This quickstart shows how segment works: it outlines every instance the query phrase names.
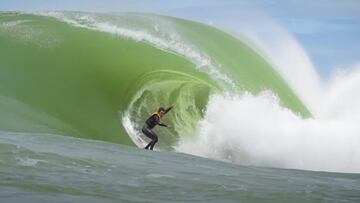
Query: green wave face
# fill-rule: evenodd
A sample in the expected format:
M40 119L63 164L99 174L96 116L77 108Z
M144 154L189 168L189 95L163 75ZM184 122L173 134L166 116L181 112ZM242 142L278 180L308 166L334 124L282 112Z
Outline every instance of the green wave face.
M236 38L213 27L198 23L169 17L140 14L125 14L111 15L68 12L34 14L0 13L0 104L0 130L7 131L53 133L85 138L96 139L125 144L141 144L142 140L136 137L145 119L160 106L168 106L174 102L178 107L163 120L175 124L173 129L158 129L160 134L170 134L162 137L159 147L168 148L174 144L180 136L191 136L202 116L210 95L219 92L237 92L248 91L255 94L268 88L277 94L285 106L305 116L311 115L306 108L275 70L262 57Z

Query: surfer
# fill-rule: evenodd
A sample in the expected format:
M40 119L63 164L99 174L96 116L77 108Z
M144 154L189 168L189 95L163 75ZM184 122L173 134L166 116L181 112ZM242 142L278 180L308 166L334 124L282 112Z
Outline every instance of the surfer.
M152 131L153 128L157 125L159 125L165 127L171 127L171 125L167 125L160 122L161 118L173 108L175 107L175 104L174 104L169 107L170 108L165 109L162 107L159 108L157 112L156 112L147 119L143 128L142 127L142 131L148 138L152 139L151 140L145 148L146 149L148 149L153 150L154 146L158 141L158 137L155 132Z

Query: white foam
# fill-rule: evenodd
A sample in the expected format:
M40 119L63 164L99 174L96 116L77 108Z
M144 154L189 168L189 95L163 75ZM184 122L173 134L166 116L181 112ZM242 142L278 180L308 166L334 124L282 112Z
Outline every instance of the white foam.
M174 176L165 174L147 174L146 177L151 178L176 178Z
M356 77L352 73L350 78L357 78L356 82L349 82L349 78L336 84L336 88L332 89L330 94L332 98L324 98L324 103L327 103L327 109L321 117L305 119L280 105L277 97L270 92L264 92L256 96L248 94L234 96L228 95L216 95L211 98L205 117L201 122L195 138L191 140L183 138L176 149L181 152L248 165L264 166L340 172L360 172L360 127L359 123L360 107L360 98L355 91L360 89L360 71ZM345 86L352 91L337 91ZM341 92L342 96L336 94ZM334 101L328 103L329 99Z
M128 113L125 113L123 117L122 118L122 124L124 128L135 145L140 148L144 148L147 144L146 140L144 140L142 133L135 129L140 129L135 123L131 122L130 117Z
M4 28L2 29L11 28L27 22L30 22L30 20L15 20L13 21L7 21L0 23L0 27Z
M360 64L356 64L352 67L342 67L342 71L338 71L333 78L328 81L321 80L306 53L298 41L285 30L269 19L256 15L256 20L247 20L255 18L245 17L239 17L245 21L238 21L241 26L231 25L232 30L239 28L238 32L243 34L255 41L265 55L310 110L314 118L304 119L287 109L282 107L274 94L264 93L257 96L249 94L231 96L227 95L217 95L211 98L205 117L201 122L195 138L191 140L184 138L180 141L177 150L183 152L216 159L251 165L279 167L342 172L360 172L360 129L359 125L360 117Z
M248 36L256 43L265 54L278 72L283 77L287 83L306 105L313 114L317 114L318 107L321 107L322 99L324 91L322 82L305 50L297 40L297 39L288 33L288 32L271 20L267 19L263 19L256 25L266 25L266 31L261 31L251 30Z
M15 159L17 160L19 165L24 166L30 167L33 166L37 165L40 162L44 162L44 161L36 159L26 158L19 158Z

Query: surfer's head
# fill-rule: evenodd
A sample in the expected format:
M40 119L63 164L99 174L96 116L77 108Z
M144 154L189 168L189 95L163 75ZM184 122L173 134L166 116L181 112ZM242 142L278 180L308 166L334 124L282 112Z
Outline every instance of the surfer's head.
M162 116L165 114L165 109L162 107L160 107L158 111L159 115Z

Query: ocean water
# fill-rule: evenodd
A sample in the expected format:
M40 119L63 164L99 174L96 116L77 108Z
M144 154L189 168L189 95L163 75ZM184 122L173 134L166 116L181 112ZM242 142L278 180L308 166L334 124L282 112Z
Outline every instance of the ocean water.
M359 202L360 142L358 121L360 113L360 99L356 91L360 84L358 68L338 76L326 86L299 89L270 61L269 57L259 53L242 40L214 27L191 21L166 16L132 13L105 14L74 12L43 12L33 13L1 12L0 17L0 174L0 202L284 202ZM141 149L149 140L140 133L145 119L161 106L167 107L173 103L177 105L164 119L164 123L173 124L173 128L155 128L160 137L154 153ZM312 94L313 89L319 90L320 94Z
M360 198L360 174L349 174L266 168L244 166L173 152L160 152L143 150L132 147L100 141L96 141L48 134L22 133L14 133L0 132L1 145L0 180L0 194L1 202L358 202Z

